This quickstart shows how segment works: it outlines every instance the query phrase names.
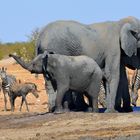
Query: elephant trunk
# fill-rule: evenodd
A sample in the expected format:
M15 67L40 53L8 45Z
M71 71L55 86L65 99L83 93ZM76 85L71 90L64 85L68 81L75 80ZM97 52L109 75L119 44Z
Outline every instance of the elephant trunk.
M23 61L20 57L12 54L9 54L9 58L10 57L14 58L17 62L19 64L25 69L26 69L31 72L33 70L31 69L30 68L30 63L27 63Z

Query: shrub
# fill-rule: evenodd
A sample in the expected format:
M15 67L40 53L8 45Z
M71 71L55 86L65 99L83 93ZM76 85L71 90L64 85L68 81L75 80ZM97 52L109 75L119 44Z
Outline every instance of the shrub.
M28 61L32 59L33 59L35 52L35 45L34 41L29 41L31 42L18 42L12 43L0 44L0 59L2 59L8 57L9 54L11 53L15 53L24 59Z

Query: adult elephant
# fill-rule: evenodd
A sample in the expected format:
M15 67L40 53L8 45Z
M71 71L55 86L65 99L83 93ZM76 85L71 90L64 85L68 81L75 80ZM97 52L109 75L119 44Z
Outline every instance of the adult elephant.
M50 24L43 28L39 36L36 47L36 53L38 54L42 53L46 50L50 52L53 52L66 55L74 55L72 56L81 55L86 55L93 58L97 63L100 67L104 69L106 78L109 85L109 91L107 94L107 108L106 112L114 112L114 109L116 94L122 90L123 86L119 84L121 84L123 84L127 81L125 72L125 68L124 68L127 63L127 60L124 65L124 63L122 60L122 50L126 56L124 58L127 56L129 61L135 54L138 60L139 60L140 55L137 55L138 46L139 42L140 24L139 20L133 17L128 17L115 22L109 22L97 23L89 25L85 25L74 21L57 21ZM131 108L130 107L129 93L128 92L124 104L125 109ZM139 67L139 63L130 63L134 67ZM127 85L125 85L125 91L129 91ZM123 82L118 83L122 78ZM123 97L124 89L121 96ZM118 91L118 84L120 89ZM50 96L50 92L48 91L48 92ZM116 102L119 104L121 102ZM117 104L116 107L117 109ZM46 76L45 77L46 80Z

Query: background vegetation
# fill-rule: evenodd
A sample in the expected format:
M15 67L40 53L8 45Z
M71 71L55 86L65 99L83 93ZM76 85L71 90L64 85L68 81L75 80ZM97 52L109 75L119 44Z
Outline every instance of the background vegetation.
M8 43L4 43L0 42L0 60L5 58L9 58L8 57L10 53L14 53L20 56L25 60L28 61L33 59L35 55L35 44L39 33L39 29L38 28L36 29L33 31L32 31L31 35L27 36L28 37L28 41L26 42L22 42Z

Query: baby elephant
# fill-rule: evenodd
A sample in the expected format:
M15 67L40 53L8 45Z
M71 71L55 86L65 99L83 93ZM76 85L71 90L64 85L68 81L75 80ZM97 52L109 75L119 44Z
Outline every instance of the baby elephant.
M46 51L44 53L37 56L29 63L24 62L20 57L10 54L9 56L14 58L22 67L28 70L32 73L36 73L43 74L46 79L55 79L56 81L57 89L57 93L55 107L56 107L55 112L58 113L64 112L64 110L62 104L63 99L64 95L69 89L73 91L77 91L82 94L86 95L89 101L89 106L88 110L91 111L98 112L98 95L100 88L100 84L103 76L102 71L98 65L92 58L85 56L69 56L57 54L51 54Z
M15 99L18 97L22 96L22 100L21 103L20 108L19 110L21 111L23 103L25 102L27 111L29 112L28 106L26 98L26 96L30 91L37 99L39 96L37 93L37 86L33 83L19 83L15 82L10 88L10 94L9 94L11 105L11 111L14 111L14 107Z
M89 101L89 111L98 112L98 94L100 90L100 85L102 78L103 75L101 70L97 63L91 58L90 58L86 56L68 56L56 54L50 54L44 53L44 55L46 58L47 63L46 70L55 80L56 78L57 86L56 106L55 114L56 113L62 113L64 110L62 106L62 101L65 93L70 89L72 90L81 92L87 96Z

